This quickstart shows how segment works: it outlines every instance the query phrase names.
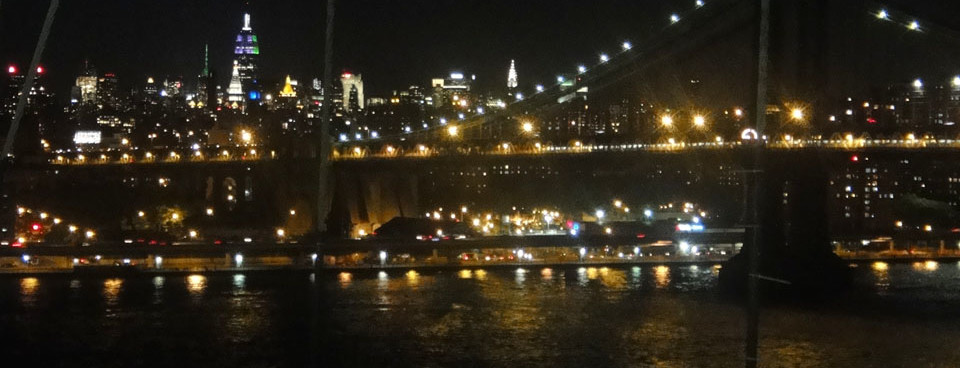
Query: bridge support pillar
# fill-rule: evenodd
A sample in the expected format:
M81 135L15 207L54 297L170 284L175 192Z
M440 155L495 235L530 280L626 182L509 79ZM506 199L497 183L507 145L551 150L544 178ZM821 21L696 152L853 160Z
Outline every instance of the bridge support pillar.
M748 228L744 248L759 247L759 276L762 276L760 284L763 290L808 293L813 293L844 288L849 284L849 267L832 251L828 220L829 177L818 159L808 159L786 161L782 159L762 164L764 175L759 197L752 199L759 210L760 240L758 245L753 242L755 228ZM721 284L729 290L743 292L747 284L747 252L742 251L724 263L720 277ZM781 281L767 281L774 279Z

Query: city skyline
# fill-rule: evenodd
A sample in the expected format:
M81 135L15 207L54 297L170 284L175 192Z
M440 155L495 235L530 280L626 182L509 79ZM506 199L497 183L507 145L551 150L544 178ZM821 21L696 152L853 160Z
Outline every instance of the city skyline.
M337 17L335 71L347 70L366 75L370 95L384 96L410 85L424 85L430 78L456 71L477 75L480 90L503 89L504 67L510 60L516 60L522 81L519 89L530 88L533 83L547 83L557 74L572 71L577 64L590 62L593 54L616 51L620 41L631 40L637 43L666 26L666 14L694 7L685 0L667 3L617 4L585 4L578 2L558 2L553 8L529 4L513 9L495 2L470 18L436 19L431 14L458 9L456 5L423 3L399 5L363 2L342 4ZM216 85L228 87L234 47L232 40L241 27L243 10L250 10L254 27L264 41L264 55L260 60L265 85L281 84L287 74L304 81L321 75L322 5L290 2L265 4L254 2L245 8L241 2L186 4L176 2L135 11L133 6L109 2L83 5L66 4L51 37L48 56L43 60L59 100L87 60L102 71L116 73L125 89L138 87L148 75L161 80L167 76L183 76L189 85L203 67L204 45L209 44L211 67L217 74ZM41 19L43 4L7 3L0 16L6 34L21 34L0 47L0 56L5 64L25 65ZM551 16L560 13L596 14L608 22L549 27ZM894 0L891 4L936 22L943 12L931 12L929 7ZM153 14L173 14L170 23L151 18L146 28L126 24ZM942 50L930 62L951 58L951 51ZM504 18L478 27L476 19L498 18ZM863 75L881 75L883 70L867 71ZM68 28L83 25L83 32L72 32ZM544 39L558 39L564 42L531 42ZM402 49L418 49L417 53L396 52ZM943 66L925 65L932 69L947 69ZM296 16L292 14L314 14L318 17ZM33 30L13 33L12 28ZM130 56L135 62L117 61ZM708 57L700 64L717 61ZM901 35L899 41L912 42ZM169 12L181 8L188 11Z

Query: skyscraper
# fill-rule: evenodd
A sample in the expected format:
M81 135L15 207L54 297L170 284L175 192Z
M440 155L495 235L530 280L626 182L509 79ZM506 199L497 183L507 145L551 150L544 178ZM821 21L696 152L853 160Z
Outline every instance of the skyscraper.
M214 107L216 100L216 88L212 73L209 68L209 52L208 45L205 45L204 54L204 66L198 78L198 84L196 100L197 100L199 106Z
M513 90L517 88L518 84L518 79L516 70L514 60L511 60L507 79L507 86L508 90L512 92Z
M93 104L97 103L97 89L98 79L96 70L91 67L87 63L82 74L76 78L76 90L78 95L73 97L80 103L85 104Z
M359 73L355 75L349 72L345 72L341 75L341 79L343 90L343 111L350 113L354 113L364 108L365 104L364 95L364 87L362 77Z
M231 80L227 90L228 96L228 101L232 103L238 103L244 101L244 92L242 84L242 79L240 73L240 68L239 63L236 59L233 66Z
M242 91L245 98L251 100L259 100L260 96L260 90L257 72L257 61L260 52L258 38L254 33L250 25L251 18L249 13L245 13L243 26L236 39L235 54L235 66L239 75Z

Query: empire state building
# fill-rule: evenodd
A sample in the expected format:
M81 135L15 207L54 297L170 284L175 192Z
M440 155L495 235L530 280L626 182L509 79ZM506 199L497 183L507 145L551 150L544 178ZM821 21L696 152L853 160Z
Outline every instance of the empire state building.
M251 27L251 18L249 13L244 13L243 26L236 38L235 55L235 63L239 76L240 82L244 96L247 101L255 101L259 100L261 96L260 85L257 72L257 61L260 52L258 39Z

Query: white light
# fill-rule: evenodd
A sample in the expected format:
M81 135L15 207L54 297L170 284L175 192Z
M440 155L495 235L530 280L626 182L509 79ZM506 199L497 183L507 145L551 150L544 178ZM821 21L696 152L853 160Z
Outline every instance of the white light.
M702 0L696 0L695 2L695 6L698 8L704 6L704 1Z
M163 258L160 256L156 256L154 260L155 264L155 267L159 268L162 266Z
M879 19L883 19L885 20L889 18L889 16L887 12L885 10L881 9L876 15L877 18Z
M921 79L915 79L913 83L913 86L918 89L922 88L923 87L923 83Z
M598 219L603 219L605 216L605 211L599 209L595 211L595 214Z
M579 253L581 257L583 257L585 256L587 252L586 248L581 247L579 250Z
M758 138L759 136L757 131L751 128L747 128L742 131L741 135L741 139L744 140L753 140Z
M600 57L600 61L603 63L607 62L609 59L608 55L601 53L599 57Z
M375 139L379 137L379 135L377 131L373 131L370 133L370 137Z
M919 21L914 20L908 25L908 29L916 31L918 31L920 30L920 26L918 22Z
M565 79L564 78L563 76L557 76L557 82L559 83L563 83Z
M689 252L690 248L690 247L689 243L685 241L681 241L679 244L679 248L681 252L685 253Z
M577 68L578 72L581 73L585 73L587 70L585 66L581 65L580 64Z
M628 41L624 41L622 45L622 48L624 51L629 50L632 48L632 44Z
M243 255L238 253L239 254L236 254L234 259L235 259L236 266L238 267L242 266L244 259Z
M24 263L28 263L30 261L31 257L30 255L25 254L21 256Z
M694 125L700 127L704 126L705 124L705 118L702 116L698 115L694 117Z
M675 23L679 22L680 18L677 14L672 14L670 17L670 19L671 23Z
M542 92L544 91L544 87L541 85L539 84L535 86L536 91L538 92Z
M955 76L952 81L952 85L955 87L960 87L960 76Z
M644 216L647 218L652 218L653 216L653 211L649 209L645 209L643 212Z
M345 142L348 141L348 138L346 134L342 133L340 134L339 135L339 139L341 142Z
M523 97L522 93L518 93L520 92L516 93L516 96L515 96L517 100L522 100L523 98Z
M380 251L379 253L379 257L381 264L384 264L387 258L387 252L383 251Z

